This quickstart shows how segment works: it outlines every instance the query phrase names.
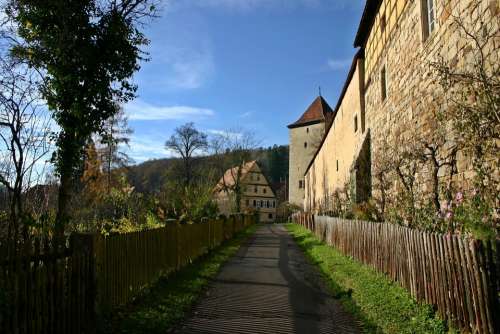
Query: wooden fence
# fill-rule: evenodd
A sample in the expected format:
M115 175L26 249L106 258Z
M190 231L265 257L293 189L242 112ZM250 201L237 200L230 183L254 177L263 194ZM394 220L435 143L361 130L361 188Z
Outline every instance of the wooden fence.
M153 283L162 275L178 270L200 256L206 253L248 226L256 222L256 216L235 215L228 218L224 218L192 224L179 224L173 223L159 229L107 236L91 234L73 234L65 246L54 247L52 240L41 238L25 244L15 257L8 257L6 249L0 243L0 333L95 333L95 312L105 312L131 301L144 287Z
M162 275L178 270L200 256L206 253L254 222L254 218L250 216L236 215L228 218L221 218L216 220L193 224L171 224L165 227L153 230L116 235L108 237L97 236L93 241L94 243L97 278L97 293L99 312L106 312L117 306L130 302L137 294L141 290Z
M16 257L6 257L7 247L0 247L0 333L76 333L83 332L88 333L92 331L90 325L94 323L94 305L93 276L92 272L93 262L90 250L79 243L75 238L71 238L69 245L63 245L57 248L52 244L53 240L46 238L37 238L32 241L24 243Z
M292 220L314 232L319 239L377 270L382 272L408 290L416 299L436 306L437 310L440 315L466 332L481 333L500 333L500 242L483 242L476 240L462 238L456 235L428 233L391 224L347 220L322 216L314 216L307 214L295 214Z

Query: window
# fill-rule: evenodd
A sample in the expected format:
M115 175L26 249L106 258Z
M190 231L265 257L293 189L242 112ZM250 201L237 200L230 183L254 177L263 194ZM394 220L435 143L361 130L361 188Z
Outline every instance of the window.
M301 180L299 180L299 189L303 188L303 181Z
M309 133L309 128L308 129L307 127L306 132Z
M277 207L276 206L276 202L274 201L271 203L273 204L273 208Z
M308 145L307 142L304 142L304 148L307 148Z
M257 175L257 181L260 181L260 175Z
M265 188L263 188L263 193L266 194L267 193L267 189Z
M245 201L247 208L249 205L249 201L247 198L246 203Z
M386 67L384 66L381 71L381 95L382 101L385 101L387 97L387 74Z
M423 41L427 40L430 34L434 31L436 23L435 6L435 0L421 0L422 22L422 35Z
M270 201L268 200L266 204L266 207L269 208L270 208Z
M358 128L358 121L357 114L354 118L354 132L357 132Z
M340 161L336 160L336 171L340 170L339 169L339 162Z
M273 214L269 213L268 215L269 219L272 219L273 218Z
M260 207L264 208L262 207L264 207L264 203L262 199L260 202Z
M253 200L253 207L256 207L257 205L256 200Z
M254 192L257 193L258 191L258 187L255 186L254 188Z
M386 26L386 18L385 14L381 16L380 21L380 27L382 34L385 30Z

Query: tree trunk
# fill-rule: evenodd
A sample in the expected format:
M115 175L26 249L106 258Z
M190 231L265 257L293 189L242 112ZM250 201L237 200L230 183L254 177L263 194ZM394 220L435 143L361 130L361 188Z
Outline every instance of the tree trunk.
M60 184L58 194L58 208L55 225L55 233L58 238L62 238L64 234L65 227L69 220L70 215L68 211L69 207L71 192L72 176L71 169L66 162L62 162L63 166L60 171Z
M439 178L438 176L440 167L434 162L432 175L432 179L433 185L432 184L433 192L433 201L435 208L436 212L440 212L441 207L440 209L439 190Z

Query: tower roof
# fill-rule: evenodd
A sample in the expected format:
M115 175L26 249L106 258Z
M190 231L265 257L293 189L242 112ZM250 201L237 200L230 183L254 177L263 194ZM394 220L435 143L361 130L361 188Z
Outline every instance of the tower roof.
M289 125L288 124L288 128L295 128L303 126L315 124L324 122L333 115L333 111L326 101L322 96L318 96L302 115L297 121Z

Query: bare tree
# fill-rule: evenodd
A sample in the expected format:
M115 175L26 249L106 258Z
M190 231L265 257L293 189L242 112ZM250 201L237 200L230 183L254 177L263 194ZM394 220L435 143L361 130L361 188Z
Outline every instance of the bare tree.
M212 151L218 162L219 169L223 171L227 169L229 174L227 179L223 177L220 184L222 190L233 197L235 211L240 213L242 196L245 191L241 181L245 165L248 162L252 159L252 151L258 147L258 143L253 132L238 129L236 130L227 130L215 135L212 139L211 144Z
M128 146L130 140L130 136L134 131L128 127L128 120L122 108L118 107L120 111L104 122L103 130L99 140L102 146L100 149L101 160L105 168L107 183L107 193L110 193L112 181L112 172L113 168L118 168L123 167L129 164L131 160L127 154L121 150L121 146L124 145Z
M31 71L22 66L17 66L6 60L2 60L0 64L0 183L7 189L10 203L10 224L8 228L8 237L17 240L21 220L24 214L23 195L29 187L33 185L43 173L39 164L46 157L50 147L50 137L49 118L42 105L39 94L39 83Z
M194 123L187 123L175 129L174 133L165 143L166 148L179 155L182 159L184 171L184 184L187 188L191 183L193 178L193 165L194 155L205 151L208 147L207 135L195 128Z

